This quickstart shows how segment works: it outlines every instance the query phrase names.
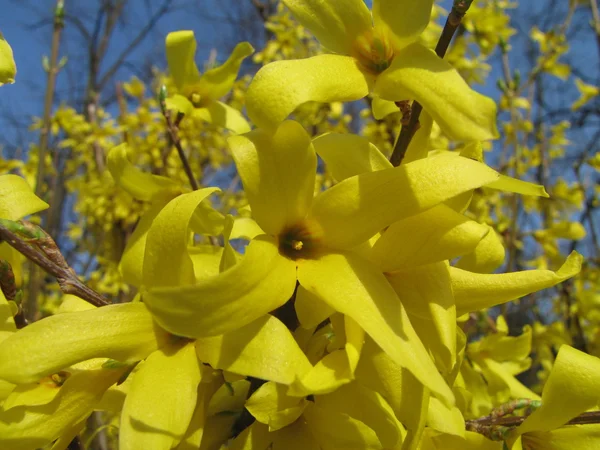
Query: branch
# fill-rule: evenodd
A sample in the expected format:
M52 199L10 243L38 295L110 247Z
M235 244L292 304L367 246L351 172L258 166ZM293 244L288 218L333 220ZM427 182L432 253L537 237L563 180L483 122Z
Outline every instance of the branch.
M472 0L455 0L452 9L447 19L443 30L435 49L436 54L441 58L443 58L456 31L461 23L462 19L471 5ZM390 161L394 167L400 165L405 155L411 141L419 127L419 117L422 111L422 105L414 100L408 125L402 127L400 134L396 142Z
M56 278L62 292L66 294L73 294L98 307L111 304L104 297L81 282L73 270L68 265L53 239L41 228L24 220L15 222L0 218L0 240L6 242L29 260Z

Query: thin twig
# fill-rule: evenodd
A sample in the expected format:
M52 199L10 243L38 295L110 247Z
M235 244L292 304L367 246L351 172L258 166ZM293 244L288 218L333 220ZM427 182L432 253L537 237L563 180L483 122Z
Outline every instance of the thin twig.
M66 294L73 294L98 307L111 304L103 296L87 286L78 279L75 273L67 264L51 237L44 232L40 228L25 221L18 222L25 227L34 228L42 232L44 236L40 239L34 240L22 238L2 224L0 224L0 240L6 242L29 260L56 278L62 292Z
M521 416L499 417L486 416L484 417L472 420L467 420L465 423L467 431L475 430L478 425L492 426L515 427L521 425L528 416ZM591 411L589 412L585 412L567 422L565 425L580 425L600 423L600 411Z
M460 25L463 18L471 4L472 0L455 0L435 49L436 54L441 58L443 58L456 31ZM395 145L390 161L394 167L400 165L405 155L411 141L420 126L419 121L419 117L422 111L422 105L415 100L412 105L411 117L407 126L403 126Z

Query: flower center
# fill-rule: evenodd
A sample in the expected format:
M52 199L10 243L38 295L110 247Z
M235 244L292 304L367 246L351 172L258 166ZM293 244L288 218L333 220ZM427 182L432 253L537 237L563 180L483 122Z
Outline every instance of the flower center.
M302 221L286 228L279 234L278 238L279 252L284 256L292 260L301 259L306 259L315 257L316 250L319 248L321 239L318 225L307 221Z
M355 41L353 47L353 55L358 61L364 69L376 74L381 73L389 67L394 57L394 50L390 40L385 32L377 30L373 28L368 32L358 37Z

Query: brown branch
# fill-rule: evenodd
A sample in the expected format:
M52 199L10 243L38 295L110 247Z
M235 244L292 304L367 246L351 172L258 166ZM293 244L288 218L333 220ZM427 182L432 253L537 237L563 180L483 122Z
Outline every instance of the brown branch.
M471 431L476 431L476 428L481 425L486 426L516 427L522 424L527 417L527 416L495 417L491 416L487 416L477 419L465 421L466 430ZM592 411L583 413L567 422L565 425L583 425L600 423L600 411Z
M30 229L35 229L39 232L43 233L43 237L38 239L24 239L12 231L2 224L0 224L0 240L6 242L29 260L56 278L62 292L66 294L73 294L98 307L111 304L103 296L87 286L78 279L74 271L68 265L60 252L53 239L40 228L25 221L18 222L25 228Z
M445 55L451 41L463 18L471 4L472 0L455 0L435 49L436 54L442 59ZM400 165L405 155L411 141L419 127L419 117L422 111L422 105L415 100L412 105L411 117L408 125L402 127L400 134L397 140L392 154L390 160L393 166Z

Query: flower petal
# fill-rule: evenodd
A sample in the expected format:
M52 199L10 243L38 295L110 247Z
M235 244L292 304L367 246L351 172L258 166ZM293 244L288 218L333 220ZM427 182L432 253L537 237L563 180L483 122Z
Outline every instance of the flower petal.
M172 286L182 284L191 284L194 279L193 266L187 250L191 232L189 228L190 222L198 206L210 195L218 190L218 188L205 188L178 196L165 205L152 222L147 234L143 266L143 284L147 287Z
M226 61L221 65L208 70L201 76L198 85L199 91L202 96L213 100L217 100L226 95L232 88L237 77L241 65L244 59L254 53L254 49L250 43L246 42L239 42L236 46Z
M353 101L365 97L369 92L370 78L360 70L354 58L347 56L324 54L301 60L276 61L266 65L258 71L249 88L246 97L247 113L253 123L259 128L274 129L294 111L298 106L309 101L329 102L338 101Z
M556 272L548 270L533 270L501 274L477 274L450 266L450 272L457 310L457 317L465 313L491 307L517 299L533 292L553 286L576 275L580 271L583 258L576 252L572 252L563 265Z
M283 0L284 4L291 10L295 18L305 27L311 31L324 47L336 53L351 55L354 39L372 28L370 11L362 0L339 0L332 2L325 0Z
M400 2L393 0L373 0L373 8L372 8L374 24L376 28L382 28L390 31L390 36L396 48L400 49L417 40L418 36L423 32L429 23L434 0L404 0Z
M166 38L166 56L170 73L178 89L182 90L184 86L196 83L201 78L197 67L195 63L196 41L193 31L186 30L169 33Z
M215 277L199 281L195 284L168 287L152 288L143 294L143 300L155 316L158 323L173 334L195 338L220 335L239 328L251 322L282 305L289 299L294 290L296 282L296 266L294 262L279 255L278 249L273 241L265 237L259 237L251 242L246 249L245 254L238 264Z
M16 175L8 174L4 175L0 175L0 219L17 220L25 216L47 209L49 205L36 196L31 188L24 179Z
M396 101L410 99L416 99L438 124L444 133L454 140L487 140L497 138L498 134L496 126L496 105L493 100L476 92L470 88L458 72L431 50L417 43L413 43L398 53L389 68L378 76L375 86L375 93L387 100Z
M584 353L564 344L560 348L554 365L547 380L542 393L542 405L527 418L517 430L519 435L530 431L549 431L560 427L574 417L597 405L600 398L600 359Z
M369 263L352 254L332 254L323 255L319 260L305 260L298 266L298 279L301 285L318 296L337 311L354 319L397 363L411 371L417 379L438 395L448 404L453 404L453 395L434 365L409 321L407 314L395 293L381 272Z
M241 112L220 101L214 101L202 108L197 108L192 111L192 114L206 121L215 125L220 126L232 131L237 134L246 133L250 131L250 126L244 117Z
M473 251L463 256L455 265L456 268L478 273L491 273L503 264L505 257L505 249L502 241L500 237L492 226L482 224L490 230L477 245Z
M291 384L295 378L304 376L312 367L308 360L285 325L273 316L266 315L238 329L223 335L198 339L196 343L196 351L199 359L216 369L220 369L245 376L250 376L283 384Z
M322 226L324 243L333 248L351 248L363 242L393 222L421 213L459 194L479 187L497 179L498 174L483 164L465 158L441 154L434 157L422 159L396 168L361 174L343 181L315 197L311 215Z
M524 181L503 175L501 175L499 179L485 186L486 187L503 191L517 193L523 195L535 196L548 198L549 194L545 190L544 186Z
M48 317L33 323L15 333L0 344L0 378L17 383L26 383L38 381L42 377L56 372L78 362L101 357L114 359L123 362L133 362L144 358L150 353L163 345L167 338L166 334L155 325L149 312L142 303L129 303L108 306L86 311L60 314Z
M301 416L308 401L303 398L291 397L285 394L286 387L282 385L271 382L267 382L254 392L251 397L247 400L246 405L247 410L260 422L269 425L269 431L275 431L289 425Z
M427 412L427 426L443 433L464 437L465 433L465 421L459 409L455 406L449 407L440 402L436 397L430 397Z
M241 136L234 136L228 139L230 147L256 222L269 234L276 235L287 226L295 225L305 217L311 205L314 192L317 159L309 136L299 122L287 121L281 124L273 134L262 130L256 130Z
M429 142L433 124L433 120L430 114L423 110L418 121L420 125L410 142L403 160L402 163L406 164L416 160L426 158L430 150L432 150L431 146Z
M306 329L314 328L329 317L336 311L331 307L300 285L299 285L296 292L296 296L294 304L298 319L302 327Z
M390 114L401 111L395 102L383 99L377 95L373 95L372 108L373 117L377 120L381 120Z
M107 166L116 184L118 185L133 197L138 200L147 201L151 200L158 195L169 193L173 196L181 192L181 187L171 179L165 177L143 172L132 164L128 159L127 154L130 150L128 144L124 143L110 149L107 159Z
M17 331L12 312L11 308L2 291L0 289L0 343Z
M14 84L14 79L17 71L12 49L2 34L0 32L0 86L7 83Z
M368 258L379 266L385 273L451 259L468 253L474 250L483 237L489 232L488 228L471 220L442 204L422 213L403 219L391 225L374 245Z
M545 432L531 432L521 437L527 448L550 450L597 450L600 439L600 424L587 424L583 425L563 427ZM516 446L510 450L516 450Z
M190 100L186 97L180 94L176 94L169 97L165 99L166 110L175 110L176 114L181 113L185 116L190 116L194 111L194 106Z
M329 133L319 136L312 141L316 152L324 161L328 169L336 180L340 181L358 174L392 168L393 166L374 144L370 143L369 140L361 136L350 134Z
M183 437L188 427L196 405L198 385L201 379L200 367L195 352L193 343L188 343L178 348L165 348L157 350L146 359L135 374L123 407L119 437L119 448L123 450L136 450L141 448L151 450L167 450L176 446Z

